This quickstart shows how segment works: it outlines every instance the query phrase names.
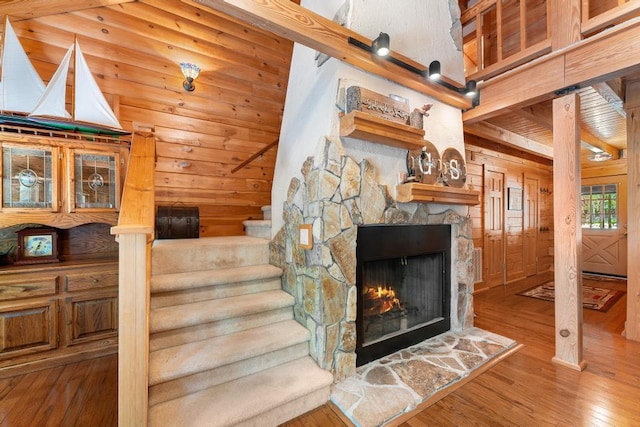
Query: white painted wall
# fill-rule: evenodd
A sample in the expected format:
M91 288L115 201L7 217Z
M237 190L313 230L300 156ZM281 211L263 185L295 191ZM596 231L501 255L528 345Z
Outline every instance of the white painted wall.
M460 153L464 153L464 148L461 111L392 82L367 73L333 58L317 69L315 59L316 52L297 43L294 48L272 190L272 235L283 226L282 211L291 178L302 176L300 170L307 157L313 156L317 146L327 138L339 140L339 115L341 106L337 106L339 89L355 85L386 95L395 94L409 99L410 110L428 103L434 104L424 122L425 138L433 143L441 153L448 147L456 148ZM346 0L352 2L347 27L371 39L376 38L381 31L390 34L391 49L426 65L435 60L440 60L443 74L460 82L464 82L463 57L451 35L452 21L448 1L403 0L396 3L386 0ZM394 197L398 171L405 171L405 150L348 138L342 138L345 153L358 161L365 158L373 164L380 175L379 182L386 185ZM303 0L301 5L330 19L343 4L343 0ZM457 1L451 0L454 7L457 11Z

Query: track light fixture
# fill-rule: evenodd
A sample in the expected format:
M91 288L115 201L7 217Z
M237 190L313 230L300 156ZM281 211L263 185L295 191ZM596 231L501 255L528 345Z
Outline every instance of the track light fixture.
M437 83L446 88L461 94L472 99L472 103L473 107L479 105L479 93L477 89L477 83L473 80L469 80L464 87L457 87L442 76L440 62L436 60L431 62L428 68L424 69L420 69L393 56L389 48L390 44L390 38L388 34L381 32L377 38L369 45L358 40L352 37L348 37L348 43L381 57L409 71L419 75L424 78L428 78L432 82Z
M476 96L477 94L476 82L473 80L468 80L466 84L464 89L464 93L466 97L472 98Z
M428 78L433 81L438 81L441 77L441 65L439 61L435 60L430 63L428 70Z
M390 52L390 38L388 34L381 31L379 35L375 40L373 40L371 48L373 52L377 55L382 57L386 57Z

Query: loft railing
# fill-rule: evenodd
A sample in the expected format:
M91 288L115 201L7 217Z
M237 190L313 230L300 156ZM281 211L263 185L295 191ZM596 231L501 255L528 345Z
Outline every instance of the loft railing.
M118 224L111 229L119 243L119 312L118 389L118 426L123 427L147 426L148 400L149 324L150 275L151 245L154 235L154 216L155 212L154 191L155 141L152 132L136 132L132 141Z
M551 32L553 26L562 24L556 20L552 26L551 0L500 1L494 0L460 0L463 35L463 48L466 77L477 81L485 80L551 52ZM613 25L619 24L640 15L640 0L583 0L578 11L581 17L581 35L586 38Z

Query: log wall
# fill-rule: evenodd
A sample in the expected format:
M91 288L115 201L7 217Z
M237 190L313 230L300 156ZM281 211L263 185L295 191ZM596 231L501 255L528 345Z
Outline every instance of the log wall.
M470 208L469 214L473 222L473 235L474 247L484 249L484 223L485 199L482 193L485 167L490 166L505 170L504 200L507 204L509 187L524 189L524 181L525 177L538 179L538 231L536 235L537 266L536 275L550 271L553 265L553 178L551 161L528 154L518 150L511 149L469 134L465 134L465 145L467 169L467 182L471 189L481 190L481 204ZM525 259L524 210L512 210L505 207L504 212L506 247L505 251L506 275L506 284L526 278ZM487 283L482 282L475 285L476 291L488 287Z
M201 236L243 234L242 220L262 218L261 206L269 204L276 153L275 147L233 174L234 167L278 138L288 77L292 43L252 27L248 28L209 9L204 10L178 0L140 0L120 4L27 18L10 16L13 27L34 65L45 82L50 79L69 45L77 37L90 68L124 128L132 131L134 123L155 126L157 141L157 159L155 171L156 205L200 206ZM182 87L183 78L179 62L193 62L202 68L194 92L187 92ZM9 8L0 7L0 13L13 12Z

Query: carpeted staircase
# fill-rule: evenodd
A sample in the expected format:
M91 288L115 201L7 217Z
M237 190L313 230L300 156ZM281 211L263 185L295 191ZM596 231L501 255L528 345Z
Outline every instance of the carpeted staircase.
M309 331L293 319L293 297L281 289L281 269L269 265L268 239L245 236L154 241L152 252L149 382L149 426L226 426L230 425L275 426L325 403L330 396L331 374L319 368L309 356Z
M248 220L242 221L245 229L245 234L248 236L266 239L271 240L271 206L262 206L263 220Z

